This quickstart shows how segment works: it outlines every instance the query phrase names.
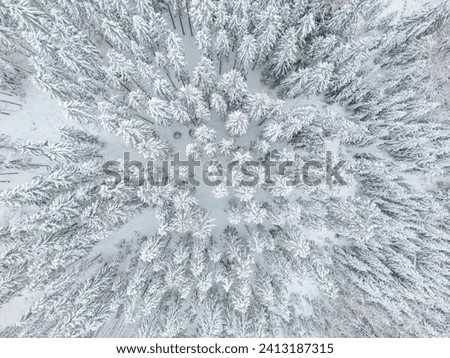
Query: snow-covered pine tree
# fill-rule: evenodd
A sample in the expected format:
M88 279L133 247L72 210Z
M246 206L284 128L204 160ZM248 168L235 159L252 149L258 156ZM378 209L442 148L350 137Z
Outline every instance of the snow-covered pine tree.
M213 61L206 57L203 57L200 61L198 65L194 70L193 75L193 84L202 90L204 96L207 103L210 108L211 106L211 95L215 92L216 84L216 71L214 66Z

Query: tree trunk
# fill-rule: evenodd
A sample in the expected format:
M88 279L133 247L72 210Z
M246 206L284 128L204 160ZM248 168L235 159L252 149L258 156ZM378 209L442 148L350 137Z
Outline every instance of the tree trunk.
M185 35L185 32L182 20L181 11L179 13L179 20L183 36Z
M264 118L263 118L262 122L261 120L259 124L258 122L258 126L261 126L267 119L267 117L266 117Z
M0 102L6 103L9 104L18 106L22 106L23 105L13 102L4 100L0 100Z
M170 75L168 72L169 71L165 71L166 74L171 83L176 90L177 90L177 88Z
M132 111L136 112L135 115L145 121L149 123L154 124L154 122L149 119L144 117L139 114L134 110Z
M219 75L223 74L222 73L222 58L220 58L219 61Z
M168 9L172 24L175 30L176 30L176 26L174 20L172 12L170 8L170 6L168 6Z
M191 37L195 36L193 35L193 31L190 17L189 8L189 0L186 0L186 9L187 13L188 21Z
M148 95L150 95L146 92L148 91L142 87L136 80L132 79L133 83L144 93Z
M2 57L1 60L2 60L13 66L16 71L21 72L21 71L31 75L34 73L30 71L25 69L18 65L5 58Z
M254 64L252 68L252 71L254 71L258 63L259 59L259 54L255 60Z
M124 88L129 92L131 92L131 89L129 88L120 81L119 80L120 85Z

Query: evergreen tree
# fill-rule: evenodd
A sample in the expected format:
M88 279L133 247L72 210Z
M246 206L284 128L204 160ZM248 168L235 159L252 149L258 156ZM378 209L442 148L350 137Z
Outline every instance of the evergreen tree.
M230 52L230 43L227 34L226 30L220 30L217 32L216 39L214 45L214 49L217 55L218 61L219 59L219 75L223 74L222 73L222 64L224 60L228 60L228 59Z
M241 136L247 132L247 130L249 122L247 115L240 111L234 111L229 114L226 124L227 131L228 131L230 135L235 136Z
M211 0L191 0L190 5L190 14L194 27L198 30L206 28L210 28L212 26L213 16L215 9L215 3Z
M214 65L212 60L205 57L203 57L200 61L198 65L194 70L193 77L193 84L201 89L209 106L210 106L210 98L212 94L215 90L216 84L216 74Z
M273 57L269 65L264 72L268 81L273 82L278 82L284 78L293 67L297 60L299 51L298 46L298 36L296 28L291 27L284 33L274 51Z
M253 61L256 55L256 51L257 47L256 45L256 41L252 35L246 34L248 35L243 36L242 40L237 50L237 57L239 65L238 64L239 69L243 72L244 76L247 74L248 68Z

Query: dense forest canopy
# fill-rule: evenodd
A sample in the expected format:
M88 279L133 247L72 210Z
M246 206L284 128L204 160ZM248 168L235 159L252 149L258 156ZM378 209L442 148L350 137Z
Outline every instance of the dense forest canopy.
M0 205L6 214L0 217L0 313L25 295L29 300L17 323L0 325L2 337L383 337L437 337L449 335L450 295L449 284L450 214L449 210L450 130L450 8L447 1L433 1L412 11L392 10L393 1L373 0L54 0L0 0ZM123 156L115 156L118 141L126 145L133 161L160 163L177 155L193 160L240 164L268 159L293 163L267 183L264 168L255 166L249 174L259 179L256 185L243 185L249 173L233 172L233 180L216 185L192 185L188 172L168 173L164 185L117 183L113 186L103 164L116 160L115 170L123 175ZM58 119L59 139L42 132L41 140L14 138L6 133L19 104L26 99L25 84L30 83L62 107L66 118ZM312 186L301 180L292 185L290 179L308 163L322 163L325 169L328 161L345 163L340 171L343 180L323 180ZM33 173L32 179L13 183L27 173Z

